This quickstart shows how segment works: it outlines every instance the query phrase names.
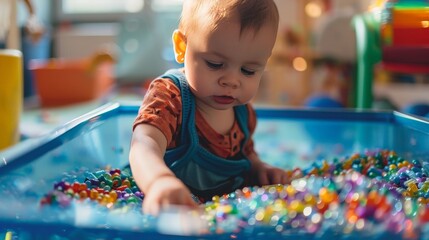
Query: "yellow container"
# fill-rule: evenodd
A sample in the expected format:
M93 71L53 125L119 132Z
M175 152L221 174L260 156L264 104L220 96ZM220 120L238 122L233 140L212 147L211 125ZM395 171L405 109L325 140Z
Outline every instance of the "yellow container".
M5 49L0 51L0 151L11 146L19 141L19 123L22 110L23 93L22 64L22 54L19 50Z

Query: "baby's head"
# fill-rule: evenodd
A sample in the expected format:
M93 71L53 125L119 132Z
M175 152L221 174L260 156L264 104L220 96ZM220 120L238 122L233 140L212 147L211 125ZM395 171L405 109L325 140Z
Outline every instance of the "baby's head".
M273 0L184 0L182 13L179 25L179 30L186 36L191 34L194 30L199 28L212 29L216 29L221 22L238 20L241 27L241 32L248 30L258 31L264 24L269 24L273 26L277 29L279 18L278 10Z
M228 109L234 106L245 104L251 100L256 93L268 59L271 54L277 34L279 17L277 8L273 0L185 0L179 27L173 34L173 44L177 62L184 63L185 75L191 90L194 94L200 106L210 107L216 109Z

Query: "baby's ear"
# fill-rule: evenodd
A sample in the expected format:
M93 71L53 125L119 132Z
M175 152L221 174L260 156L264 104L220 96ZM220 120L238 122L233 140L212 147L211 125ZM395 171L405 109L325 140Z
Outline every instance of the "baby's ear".
M180 30L176 29L173 33L172 38L176 61L181 64L184 63L184 59L186 50L186 39L184 35Z

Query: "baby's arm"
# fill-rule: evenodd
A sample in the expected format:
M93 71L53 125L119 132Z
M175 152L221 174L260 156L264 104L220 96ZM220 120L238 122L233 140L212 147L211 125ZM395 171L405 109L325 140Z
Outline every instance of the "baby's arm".
M290 183L290 177L287 171L284 170L276 167L274 167L262 161L259 157L254 151L253 153L249 154L248 158L250 161L252 166L251 169L252 175L257 178L259 186L267 185L276 184L286 184Z
M164 162L163 157L166 149L167 141L164 134L157 128L148 124L140 124L135 127L132 139L129 159L134 178L141 191L145 193L145 197L143 203L143 208L144 212L155 215L157 214L161 208L171 205L184 205L192 207L197 206L193 200L190 192L180 179L176 178L173 172L168 168Z

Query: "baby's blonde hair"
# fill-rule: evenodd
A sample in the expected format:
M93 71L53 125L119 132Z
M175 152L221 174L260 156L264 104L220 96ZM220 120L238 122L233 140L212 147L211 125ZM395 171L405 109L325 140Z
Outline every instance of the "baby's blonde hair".
M279 21L279 15L277 7L273 0L184 0L182 12L179 26L179 30L186 35L190 33L195 29L202 27L207 27L215 30L219 23L226 20L230 20L234 17L238 17L241 28L240 32L251 29L256 32L265 24L272 24L275 30L277 30ZM201 26L201 22L209 23L208 24Z

